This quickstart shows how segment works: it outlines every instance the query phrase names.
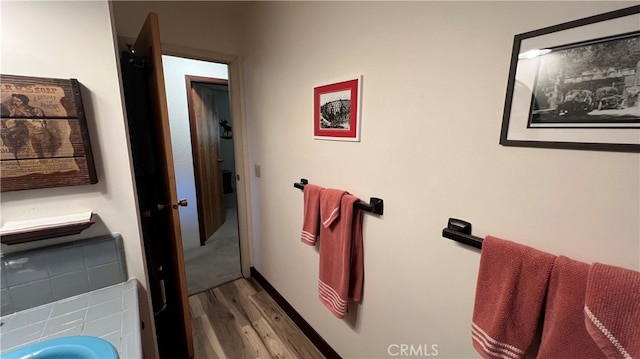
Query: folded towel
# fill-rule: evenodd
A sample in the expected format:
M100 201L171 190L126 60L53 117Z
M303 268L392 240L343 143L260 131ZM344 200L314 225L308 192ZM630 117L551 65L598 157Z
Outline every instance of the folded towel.
M525 357L535 338L539 328L544 297L546 292L549 276L556 256L523 245L489 236L483 242L473 315L472 332L473 346L483 358L493 358L516 359Z
M584 319L587 330L594 341L607 358L622 358L627 359L640 358L640 272L599 263L595 263L590 267L587 280L584 311Z
M332 189L327 189L320 195L320 216L323 228L328 228L340 217L341 203L342 197L346 194L348 194L348 192L342 190Z
M320 207L321 221L320 238L319 296L321 301L337 318L344 318L347 311L349 297L355 300L361 299L364 272L362 264L362 215L359 210L354 209L354 205L359 199L342 190L328 189L321 192Z
M591 338L584 324L584 308L587 277L590 266L589 264L573 260L564 256L559 256L556 260L551 271L546 299L546 304L542 336L538 353L538 358L602 358L600 350Z
M320 205L320 194L325 188L310 184L306 184L304 188L304 202L303 206L304 210L303 225L301 235L301 240L302 242L311 246L315 245L319 231Z

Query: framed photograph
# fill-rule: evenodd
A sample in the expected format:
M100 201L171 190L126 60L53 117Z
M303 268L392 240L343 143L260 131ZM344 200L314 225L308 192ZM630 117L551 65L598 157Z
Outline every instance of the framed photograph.
M314 89L314 138L327 140L360 141L360 115L361 89L362 75L352 79L316 87Z
M97 179L78 81L74 79L58 79L5 75L0 75L0 188L1 192L32 189L97 183Z
M500 145L511 146L630 152L640 152L640 6L634 6L521 34L515 35L501 132Z

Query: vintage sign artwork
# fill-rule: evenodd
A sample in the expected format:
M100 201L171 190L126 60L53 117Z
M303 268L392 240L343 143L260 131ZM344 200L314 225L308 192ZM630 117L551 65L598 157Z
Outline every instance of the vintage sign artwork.
M74 79L57 79L4 75L0 75L0 153L0 188L2 192L29 189L88 184L96 183L97 180L80 92L79 83Z

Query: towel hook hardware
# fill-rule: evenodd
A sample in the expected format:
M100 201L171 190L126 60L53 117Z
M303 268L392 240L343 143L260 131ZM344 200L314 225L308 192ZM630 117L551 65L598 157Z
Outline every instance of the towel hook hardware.
M361 201L356 202L355 207L360 209L364 211L370 212L379 215L383 215L384 209L384 203L383 199L375 197L370 197L370 202L368 203ZM308 180L303 178L298 182L294 183L293 187L303 190L306 184L308 184Z
M294 183L294 187L299 189L303 190L306 184L308 184L308 180L303 178L299 183Z
M472 229L471 223L459 219L453 218L449 218L447 228L442 229L442 236L467 245L480 249L482 248L482 238L471 235Z

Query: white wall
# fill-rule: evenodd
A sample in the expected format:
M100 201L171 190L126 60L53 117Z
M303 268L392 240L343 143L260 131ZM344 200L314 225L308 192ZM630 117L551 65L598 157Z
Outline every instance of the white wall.
M185 75L215 78L228 80L228 65L163 55L163 65L168 107L176 181L179 199L186 198L190 204L186 207L180 207L180 221L183 245L184 250L200 246L196 192L191 142L191 138L186 88Z
M2 246L3 251L7 252L19 249L114 232L119 232L123 235L129 275L137 278L146 287L146 268L143 260L140 230L138 223L134 190L123 108L118 77L118 67L107 1L91 2L2 2L2 38L1 73L6 74L60 78L77 78L82 87L83 103L87 113L87 121L98 177L98 184L22 191L2 193L2 221L7 221L75 213L93 210L99 217L98 223L79 235L55 240L43 241L23 246ZM25 27L26 23L39 25Z
M471 345L470 325L480 253L440 237L449 216L472 221L475 236L493 235L587 262L597 261L639 270L640 266L640 154L503 147L498 144L513 38L520 33L630 5L618 2L256 2L248 22L244 71L251 164L262 165L262 178L252 177L254 265L298 311L344 358L387 358L389 344L438 345L439 358L478 357ZM300 242L303 193L291 186L302 177L322 186L347 189L359 197L379 196L385 200L384 217L365 215L365 279L364 300L349 320L336 320L317 300L318 252ZM356 75L363 75L362 122L361 143L313 140L312 135L313 86Z
M2 252L8 252L116 232L121 233L124 240L127 270L130 277L135 277L147 288L146 269L143 253L126 127L118 75L119 71L108 1L69 2L63 1L33 2L19 2L3 1L1 5L1 73L41 77L66 78L76 78L81 85L89 132L99 183L91 185L20 191L3 193L0 206L3 221L8 221L92 211L99 216L97 223L79 235L12 246L2 246ZM155 354L155 347L149 333L153 330L153 317L143 317L147 325L144 342L146 351L152 358ZM143 307L140 312L149 313L148 308Z
M118 36L135 37L148 13L153 12L158 14L163 44L172 44L194 49L210 50L224 54L238 55L241 44L243 25L240 18L251 2L237 1L114 1L113 6Z

